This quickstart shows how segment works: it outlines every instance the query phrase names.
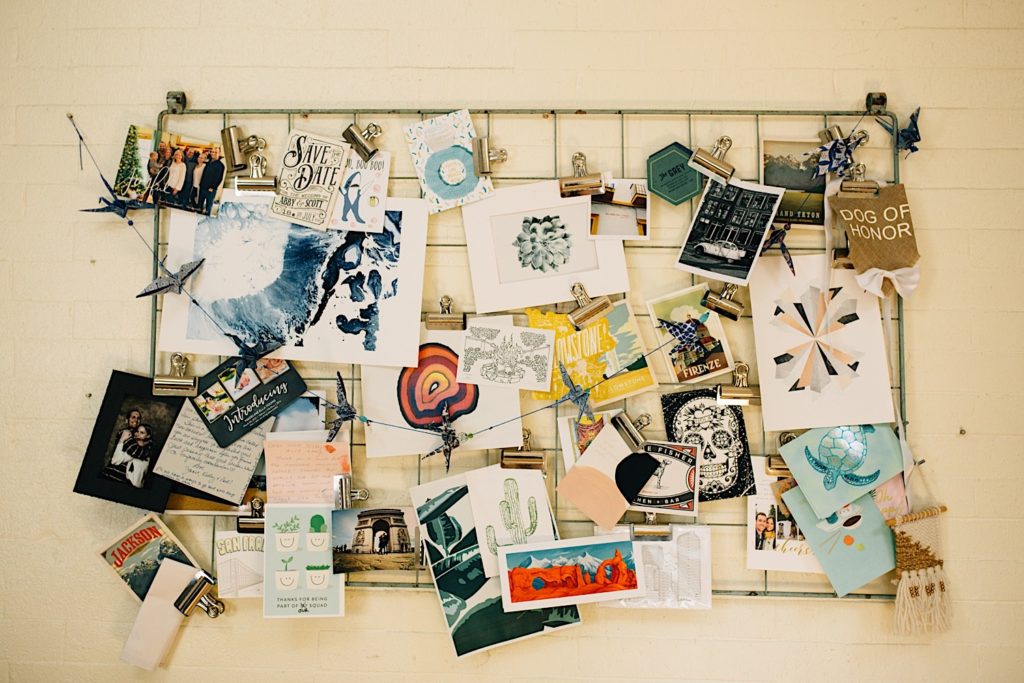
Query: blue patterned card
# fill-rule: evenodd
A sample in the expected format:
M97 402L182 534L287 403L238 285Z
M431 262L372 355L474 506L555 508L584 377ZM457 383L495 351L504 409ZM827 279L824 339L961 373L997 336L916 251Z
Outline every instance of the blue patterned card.
M872 497L866 494L823 520L817 519L800 486L785 492L782 497L798 526L820 563L839 597L846 595L895 568L895 549L893 535Z
M463 109L407 126L404 131L414 166L431 213L436 213L481 199L493 190L492 180L487 176L477 176L474 168L472 139L477 136L468 110Z
M809 430L798 438L780 447L779 451L804 494L816 517L821 520L845 505L868 493L903 470L903 462L899 443L892 428L888 424L847 425Z

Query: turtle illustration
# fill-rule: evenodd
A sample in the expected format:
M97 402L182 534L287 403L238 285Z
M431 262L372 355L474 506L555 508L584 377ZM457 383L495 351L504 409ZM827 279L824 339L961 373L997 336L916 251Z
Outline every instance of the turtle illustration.
M809 448L805 447L805 455L808 462L816 471L824 475L823 483L826 490L834 490L840 477L848 484L856 486L864 486L874 483L879 476L880 469L869 475L858 475L853 473L865 462L868 450L866 434L876 431L872 425L848 425L833 428L820 439L817 458L812 455Z

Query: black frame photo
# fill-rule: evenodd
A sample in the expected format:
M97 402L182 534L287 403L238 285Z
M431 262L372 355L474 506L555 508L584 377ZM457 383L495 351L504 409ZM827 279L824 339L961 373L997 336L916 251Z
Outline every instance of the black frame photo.
M175 420L184 403L184 398L152 395L152 378L113 370L110 378L74 488L75 492L157 512L164 510L173 485L172 481L154 473L153 468L163 449Z

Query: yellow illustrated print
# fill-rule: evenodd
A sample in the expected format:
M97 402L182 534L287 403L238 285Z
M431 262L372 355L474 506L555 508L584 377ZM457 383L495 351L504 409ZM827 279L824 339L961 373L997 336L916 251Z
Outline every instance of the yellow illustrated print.
M615 349L616 341L610 334L608 320L602 319L578 332L568 320L568 315L542 311L531 308L525 311L530 327L555 330L555 345L551 392L533 392L533 398L537 400L555 400L563 396L567 390L558 372L558 361L563 363L574 382L585 387L591 387L602 380L607 369L607 363L602 359L607 353ZM607 382L593 389L592 398L595 403L609 400L608 396L612 394L614 382Z

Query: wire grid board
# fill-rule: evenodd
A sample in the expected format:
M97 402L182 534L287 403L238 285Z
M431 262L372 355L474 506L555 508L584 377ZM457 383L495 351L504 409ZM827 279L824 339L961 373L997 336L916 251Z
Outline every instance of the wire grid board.
M494 167L493 182L500 187L572 175L572 153L584 151L590 172L610 171L614 177L646 177L646 157L674 141L709 148L720 135L729 135L734 142L725 159L736 167L736 177L757 182L761 171L761 140L802 140L814 147L819 129L838 123L847 134L855 126L869 131L871 141L857 150L857 161L867 164L868 176L899 183L899 155L885 129L860 111L584 110L471 110L477 134L490 136L492 147L506 147L510 159ZM271 170L278 167L289 132L294 127L336 137L351 123L380 123L385 133L374 142L393 153L389 196L418 197L421 193L402 132L405 126L450 110L353 109L241 109L188 109L182 114L161 113L156 127L199 139L219 140L219 129L232 124L266 139ZM746 498L702 504L698 522L712 527L713 591L715 595L838 599L824 575L746 570ZM673 264L700 196L677 207L652 196L649 206L649 241L624 243L631 287L627 296L639 323L646 348L656 348L656 336L644 300L704 281L674 268ZM460 210L430 215L422 311L435 311L442 294L453 296L456 309L473 314L473 297ZM441 456L423 462L416 456L366 459L362 424L350 431L355 488L369 488L371 499L356 505L364 508L409 506L409 487L446 476ZM571 404L532 414L522 421L532 432L532 450L545 450L549 491L562 537L591 536L594 524L554 491L564 471L557 435L556 420L575 411ZM665 439L659 394L711 386L729 377L685 385L672 382L659 351L650 361L658 374L659 389L600 409L624 408L632 417L649 412L654 423L643 432L651 439ZM176 531L193 548L209 548L210 555L199 553L205 566L214 566L214 531L235 529L234 517L191 516L171 518ZM356 410L362 410L360 368L355 365L296 363L310 389L333 397L335 372L341 370ZM432 588L429 569L406 571L377 571L348 574L348 586L387 588ZM758 384L752 324L748 310L738 322L722 319L735 358L751 364L750 385ZM897 300L896 333L891 341L892 390L905 416L903 304ZM753 457L777 452L777 435L763 431L759 405L743 407ZM786 242L795 253L821 253L825 247L823 231L793 230ZM500 453L495 450L454 456L451 475L498 462ZM893 600L889 579L884 576L843 599ZM150 373L169 366L168 355L155 351L161 301L153 300ZM205 373L223 358L193 357L193 373ZM167 242L159 211L154 214L154 239L164 252ZM521 393L523 413L544 405ZM639 513L628 513L625 522L643 522ZM741 287L737 299L749 304L747 290ZM513 310L517 324L526 324L525 314ZM888 112L884 117L898 129L897 116ZM553 308L564 313L575 305L561 304Z

